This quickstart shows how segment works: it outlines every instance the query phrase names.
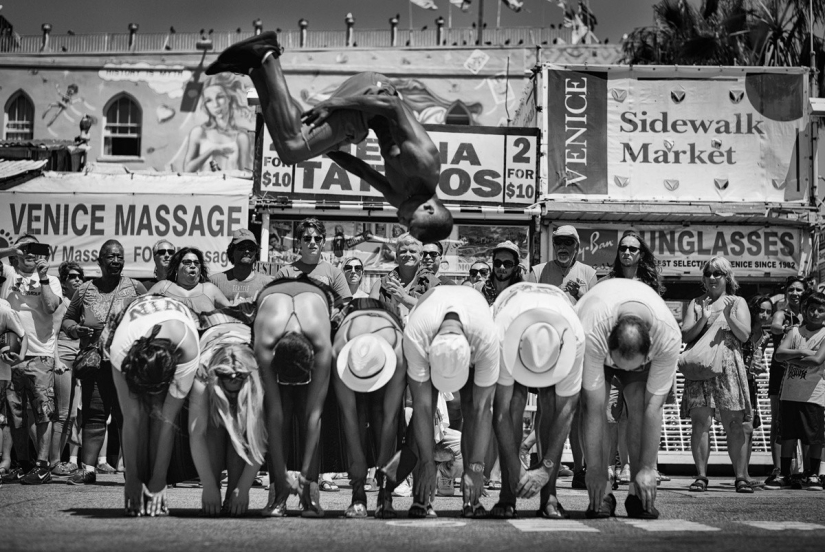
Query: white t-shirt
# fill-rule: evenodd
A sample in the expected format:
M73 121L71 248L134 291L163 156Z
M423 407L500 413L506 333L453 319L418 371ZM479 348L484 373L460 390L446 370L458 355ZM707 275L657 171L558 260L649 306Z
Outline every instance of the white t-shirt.
M17 312L21 323L28 337L28 346L27 357L41 356L54 357L57 335L54 325L53 314L46 311L41 301L41 287L39 275L36 271L28 276L19 273L10 265L3 265L4 274L7 279L2 288L1 298L7 299L13 310ZM49 286L54 294L59 298L63 296L59 279L53 276L48 276Z
M154 325L173 320L180 320L186 325L187 333L184 339L193 339L198 342L198 324L189 308L175 299L156 296L143 296L130 304L114 334L109 351L109 357L114 368L120 372L125 356L139 338L148 335ZM199 363L199 356L190 361L178 365L172 382L168 390L172 397L180 399L185 398L191 388Z
M816 404L825 407L825 364L814 367L795 365L791 360L786 368L781 389L780 400L785 401L806 402ZM816 351L825 343L825 327L812 332L803 326L794 326L789 331L792 349L810 349Z
M553 385L557 395L567 397L580 393L582 382L582 372L585 347L585 336L583 328L571 304L567 294L555 286L530 283L519 283L509 287L499 294L492 308L502 348L507 330L513 321L524 312L537 308L545 308L560 313L569 323L576 339L576 355L573 369L559 381L549 380L548 387ZM506 386L514 385L514 377L502 360L500 364L500 372L498 384Z
M667 305L653 289L638 281L626 279L612 279L603 282L589 291L578 303L575 308L584 328L586 339L582 387L586 390L596 390L605 384L604 365L617 369L609 355L608 337L617 321L616 313L621 306L627 303L640 303L649 309L651 327L650 331L651 345L649 353L651 364L646 390L656 395L667 394L671 388L681 346L681 330Z
M428 356L431 343L448 313L456 313L464 328L464 334L468 341L471 349L471 366L474 366L474 384L483 387L495 385L499 377L499 347L498 332L485 298L473 288L462 286L438 286L430 290L419 298L419 302L411 312L404 332L403 347L408 377L417 382L425 382L430 379L430 372Z

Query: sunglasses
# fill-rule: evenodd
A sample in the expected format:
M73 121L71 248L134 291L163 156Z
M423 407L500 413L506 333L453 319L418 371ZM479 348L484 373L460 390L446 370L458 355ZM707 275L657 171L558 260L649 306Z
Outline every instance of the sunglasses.
M358 265L346 265L342 268L345 272L349 272L353 271L358 272L358 273L363 272L363 267Z
M201 264L199 260L197 260L185 259L181 261L181 265L189 267L190 266L200 266Z
M244 382L250 375L250 373L246 372L241 373L237 372L232 372L231 374L223 373L217 375L218 379L225 382L228 381L232 382L236 381Z
M575 239L569 238L558 238L553 240L554 245L558 246L571 247L577 243Z
M485 269L470 269L468 274L472 277L474 277L480 274L483 276L488 276L489 272L489 270Z
M174 255L175 251L174 249L158 249L155 253L155 255L159 256L170 255Z
M324 238L323 236L302 236L302 241L305 243L319 243L323 242Z
M495 259L493 263L494 268L501 268L502 266L506 269L511 269L517 264L511 260L505 260Z
M632 253L637 253L640 249L639 247L633 246L622 245L619 247L619 251L622 252L630 251Z
M429 257L434 259L440 256L440 255L441 254L436 251L425 251L427 252L422 252L422 258L424 258Z
M66 280L81 279L84 277L80 274L76 273L70 273L66 276Z
M726 273L718 270L714 271L704 271L703 274L705 278L711 278L709 277L718 278L722 278L726 276Z

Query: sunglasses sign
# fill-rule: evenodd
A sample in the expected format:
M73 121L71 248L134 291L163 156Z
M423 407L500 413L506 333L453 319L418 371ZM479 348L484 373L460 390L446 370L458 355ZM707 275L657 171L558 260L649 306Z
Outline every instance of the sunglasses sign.
M537 154L538 128L479 127L436 125L424 125L439 151L441 170L437 194L442 201L450 203L527 206L536 203L537 193L538 158ZM260 159L260 183L256 182L256 194L266 197L284 196L294 200L371 201L383 201L382 195L359 178L347 172L324 155L295 165L285 165L279 158L268 133L263 131L263 145ZM367 163L383 175L384 169L378 142L371 131L366 141L342 149Z
M810 243L803 243L803 237L807 241L807 235L795 228L689 226L666 226L636 226L632 229L644 239L652 251L663 276L674 276L699 278L705 262L715 256L723 256L731 262L737 276L765 277L767 273L772 277L784 277L798 274L803 250L810 250ZM576 227L582 241L578 260L595 268L602 274L607 273L613 266L622 237L627 227Z
M810 153L810 119L806 112L808 84L807 69L705 68L637 68L621 67L577 69L548 66L543 71L547 92L544 124L548 141L546 163L549 194L587 194L627 200L804 202L809 176L800 173Z

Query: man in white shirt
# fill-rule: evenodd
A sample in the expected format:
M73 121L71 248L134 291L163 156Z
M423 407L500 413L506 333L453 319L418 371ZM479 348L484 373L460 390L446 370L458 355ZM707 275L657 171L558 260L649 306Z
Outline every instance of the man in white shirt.
M586 335L582 388L582 416L586 459L589 467L586 480L590 501L588 511L593 513L592 517L606 517L615 513L615 498L610 494L605 497L608 463L606 405L610 381L615 375L623 384L628 413L628 431L631 481L625 506L630 517L656 519L659 514L654 505L656 493L656 463L660 440L663 406L671 388L681 346L681 331L668 306L651 287L635 280L611 279L600 283L575 306Z
M59 279L48 275L49 264L47 255L41 255L35 250L39 244L38 238L27 234L19 238L11 248L0 249L0 258L15 255L16 266L4 266L5 281L0 289L0 298L5 298L17 313L28 338L28 349L24 360L12 367L12 391L8 394L10 408L16 429L21 429L25 404L30 403L34 414L36 430L37 464L19 481L24 484L38 485L51 480L49 456L53 420L55 416L54 375L57 331L53 320L53 314L61 304L62 292ZM25 440L17 446L29 446Z
M429 502L435 486L435 468L432 445L434 441L433 412L437 392L460 392L463 420L462 445L464 468L462 482L465 517L484 517L486 513L479 500L484 488L484 459L490 439L493 394L499 375L499 346L497 330L484 297L472 288L461 286L437 286L421 296L410 316L404 334L404 353L407 363L407 374L413 402L413 428L420 464L414 482L414 502L409 512L410 517L422 517L435 515Z

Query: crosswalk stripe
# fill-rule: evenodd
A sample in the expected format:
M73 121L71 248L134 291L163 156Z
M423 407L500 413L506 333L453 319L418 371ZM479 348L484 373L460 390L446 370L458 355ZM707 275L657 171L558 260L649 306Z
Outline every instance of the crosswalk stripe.
M742 521L741 523L757 528L771 531L794 530L808 531L813 530L821 530L825 529L825 525L813 523L794 521Z
M588 526L581 522L573 520L555 520L533 519L525 519L523 520L509 520L507 521L522 532L600 532L596 528Z
M620 519L621 521L640 529L650 532L702 532L719 531L722 529L686 520L676 519L654 520Z

